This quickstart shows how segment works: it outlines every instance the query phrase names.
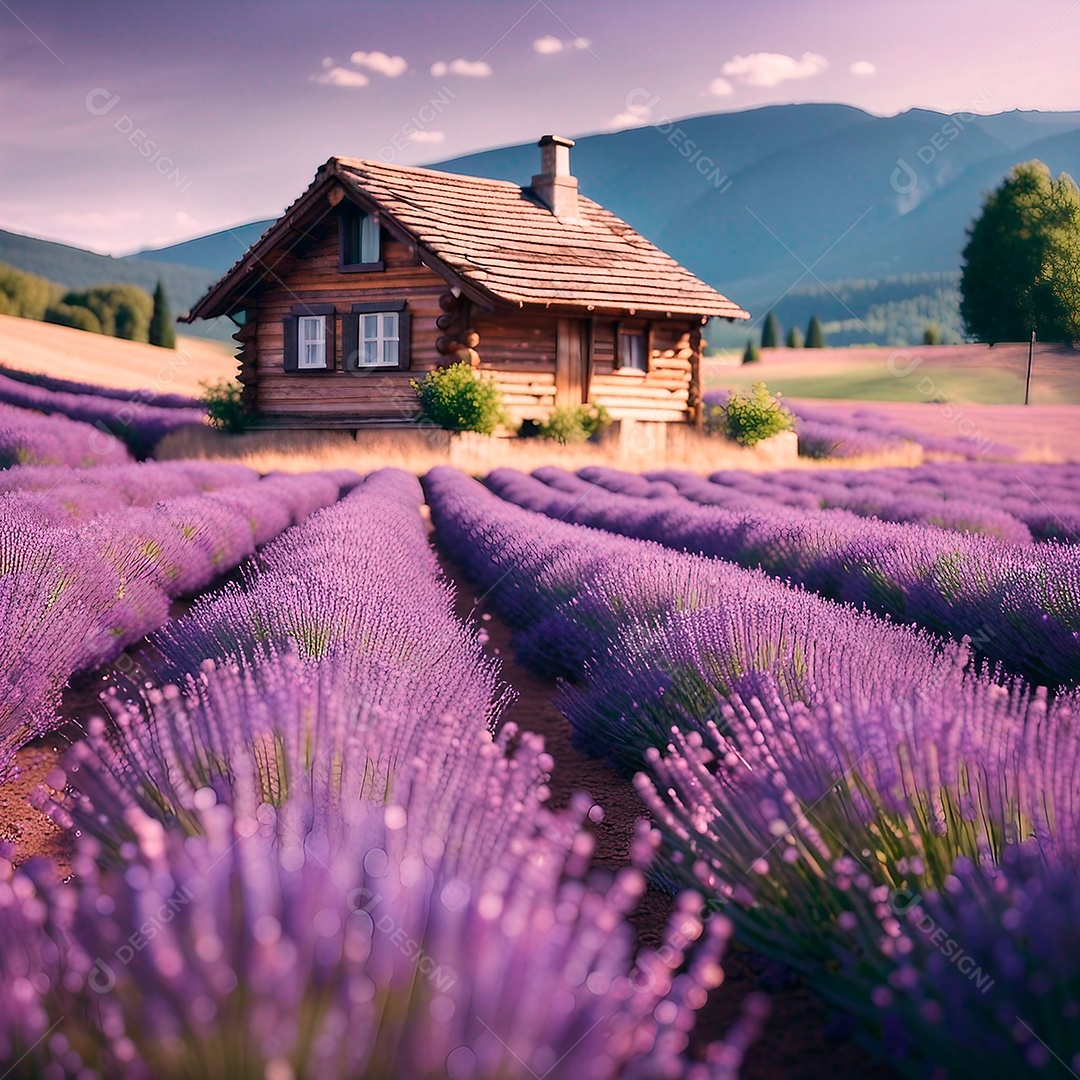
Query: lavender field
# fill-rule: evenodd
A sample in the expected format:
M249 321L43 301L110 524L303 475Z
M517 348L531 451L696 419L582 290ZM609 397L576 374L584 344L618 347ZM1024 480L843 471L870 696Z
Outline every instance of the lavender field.
M804 469L762 474L497 469L481 481L444 466L420 478L398 469L261 474L235 463L152 460L155 440L200 416L184 398L152 403L53 380L0 385L0 673L0 1076L53 1078L596 1078L724 1080L776 1076L1061 1077L1080 1068L1080 516L1080 466L958 460L882 470ZM32 839L44 827L56 838L50 851Z

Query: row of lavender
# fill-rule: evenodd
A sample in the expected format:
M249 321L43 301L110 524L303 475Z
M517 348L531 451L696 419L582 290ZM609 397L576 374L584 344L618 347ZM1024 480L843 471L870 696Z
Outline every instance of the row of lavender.
M179 427L204 424L205 414L201 407L179 405L171 399L160 405L155 398L148 399L143 395L121 398L88 392L92 388L84 387L78 391L52 389L0 374L0 404L45 414L55 420L60 418L88 424L85 445L78 449L81 456L100 455L110 440L120 440L139 458L147 457L161 438ZM50 434L69 455L71 451L66 444L76 437L74 432L54 423L43 428L46 440ZM5 426L22 424L23 429L30 424L29 418L4 415ZM66 456L55 463L82 464ZM10 441L10 433L4 441Z
M60 465L78 468L99 465L113 465L130 462L132 458L124 443L116 437L89 424L71 420L59 415L46 416L23 408L0 404L0 469L20 465Z
M1020 455L1015 447L994 442L979 435L936 436L893 420L872 409L858 406L824 408L803 402L796 404L784 403L795 414L800 456L816 458L851 458L888 454L903 448L905 443L917 443L929 455L943 458L982 461L987 458L1012 459ZM708 404L712 395L708 393L705 399Z
M98 721L50 783L66 793L39 802L77 835L73 882L59 883L48 865L29 864L0 883L0 1035L3 1052L65 1075L136 1077L245 1076L578 1078L733 1077L754 1024L752 1015L695 1067L682 1060L694 1014L721 976L717 963L728 925L715 919L706 931L693 894L678 902L662 949L635 953L626 917L645 885L639 870L589 875L588 799L557 813L545 807L550 761L539 739L506 726L492 738L506 699L475 630L459 623L426 538L415 478L385 470L264 549L243 580L202 599L152 643L161 660L145 683L176 677L160 690L135 687L106 699L113 723ZM705 937L682 971L690 942ZM653 841L643 835L637 845L643 858Z
M621 474L592 472L593 481L550 466L526 476L513 470L496 470L486 480L493 490L524 507L563 519L760 569L830 598L863 606L901 622L909 622L973 644L982 657L1037 682L1055 686L1080 682L1080 566L1073 547L1059 544L1013 546L985 536L959 534L935 528L865 519L841 510L809 512L781 506L765 510L741 510L700 504L674 492L669 484ZM594 481L598 478L628 494L614 492Z
M1076 542L1080 536L1080 465L934 463L916 467L866 470L787 470L763 475L725 469L712 474L706 481L696 474L665 470L646 474L648 480L669 484L692 501L734 509L769 509L777 504L805 510L844 509L861 516L906 523L928 524L960 531L985 533L1013 543L1053 540ZM637 478L608 469L590 468L578 475L614 490L628 490L613 484L634 485L634 491L647 494L670 490L639 484Z
M296 476L275 473L260 480L256 472L238 465L180 462L103 466L84 471L58 467L22 467L0 473L0 712L0 779L6 775L17 747L53 727L61 694L73 674L94 670L167 621L172 599L197 593L282 531L337 499L342 488L360 479L348 472Z
M1080 763L1080 704L1075 695L1046 696L966 670L964 650L730 565L542 517L504 501L452 470L437 469L425 480L437 536L513 626L523 657L543 671L559 670L574 679L559 700L581 747L640 773L636 781L662 836L667 881L704 888L712 909L727 911L748 943L794 967L825 997L855 1019L862 1034L908 1075L1011 1077L1048 1074L1056 1055L1068 1059L1080 1041L1076 999L1080 937L1080 803L1073 778ZM501 485L518 500L537 482L520 476Z

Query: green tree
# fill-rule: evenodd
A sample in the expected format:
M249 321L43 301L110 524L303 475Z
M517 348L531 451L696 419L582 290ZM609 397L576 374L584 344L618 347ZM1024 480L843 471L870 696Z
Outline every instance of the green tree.
M752 337L747 342L742 359L742 364L755 363L760 361L760 352L758 347Z
M6 264L0 264L0 313L38 320L43 319L48 308L58 301L62 288L47 279L18 270Z
M89 308L99 320L104 334L132 340L146 342L149 337L149 328L153 310L153 301L145 291L135 286L120 284L90 288L86 290L69 292L62 299L63 304Z
M150 344L164 348L175 349L176 345L176 333L162 283L159 279L153 297L153 309L148 331L148 339Z
M793 326L789 331L786 338L785 343L788 348L802 348L804 344L803 336L798 328Z
M968 335L989 343L1027 340L1033 328L1042 341L1080 341L1080 190L1068 174L1063 173L1055 179L1044 162L1034 160L1015 166L999 187L985 199L981 213L968 230L961 279L961 313Z
M774 311L770 310L766 316L763 327L761 341L761 348L780 348L782 331L779 321Z
M48 308L44 315L44 321L100 334L102 330L100 322L95 314L89 308L59 303Z
M824 348L826 343L825 337L821 323L816 314L811 317L808 326L805 344L807 348Z
M935 323L928 323L924 331L923 338L923 344L928 346L939 345L942 343L941 327Z

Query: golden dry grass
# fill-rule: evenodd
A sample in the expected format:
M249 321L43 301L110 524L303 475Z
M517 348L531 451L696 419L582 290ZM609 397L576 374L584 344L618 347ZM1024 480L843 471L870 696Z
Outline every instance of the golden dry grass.
M158 446L155 455L158 459L193 458L234 460L262 472L277 470L299 472L329 468L350 468L363 473L391 465L421 475L436 465L452 465L477 476L502 466L528 471L544 465L556 465L573 471L588 465L608 465L635 472L668 467L707 473L724 467L760 471L790 467L818 468L825 464L797 459L793 435L779 438L775 443L750 449L674 427L661 434L647 430L619 437L614 433L601 444L564 446L547 441L492 438L468 434L452 436L442 431L365 431L355 438L350 432L258 431L235 435L191 428L168 435ZM901 454L866 462L866 466L912 464L922 457L917 446ZM860 467L861 463L845 462L846 467Z
M129 390L148 389L164 393L177 393L198 397L201 392L200 383L234 377L237 368L230 343L180 334L176 351L32 320L0 315L0 365L28 372Z

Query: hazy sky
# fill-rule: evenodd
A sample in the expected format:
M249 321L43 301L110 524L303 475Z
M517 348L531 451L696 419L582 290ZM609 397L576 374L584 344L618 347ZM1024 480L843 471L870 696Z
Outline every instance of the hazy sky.
M318 165L334 153L422 164L481 148L532 139L547 131L576 135L686 115L792 101L846 102L885 115L915 107L979 111L1080 108L1080 2L1076 0L658 0L487 0L472 3L372 0L0 0L0 227L120 254L276 214L305 188Z

